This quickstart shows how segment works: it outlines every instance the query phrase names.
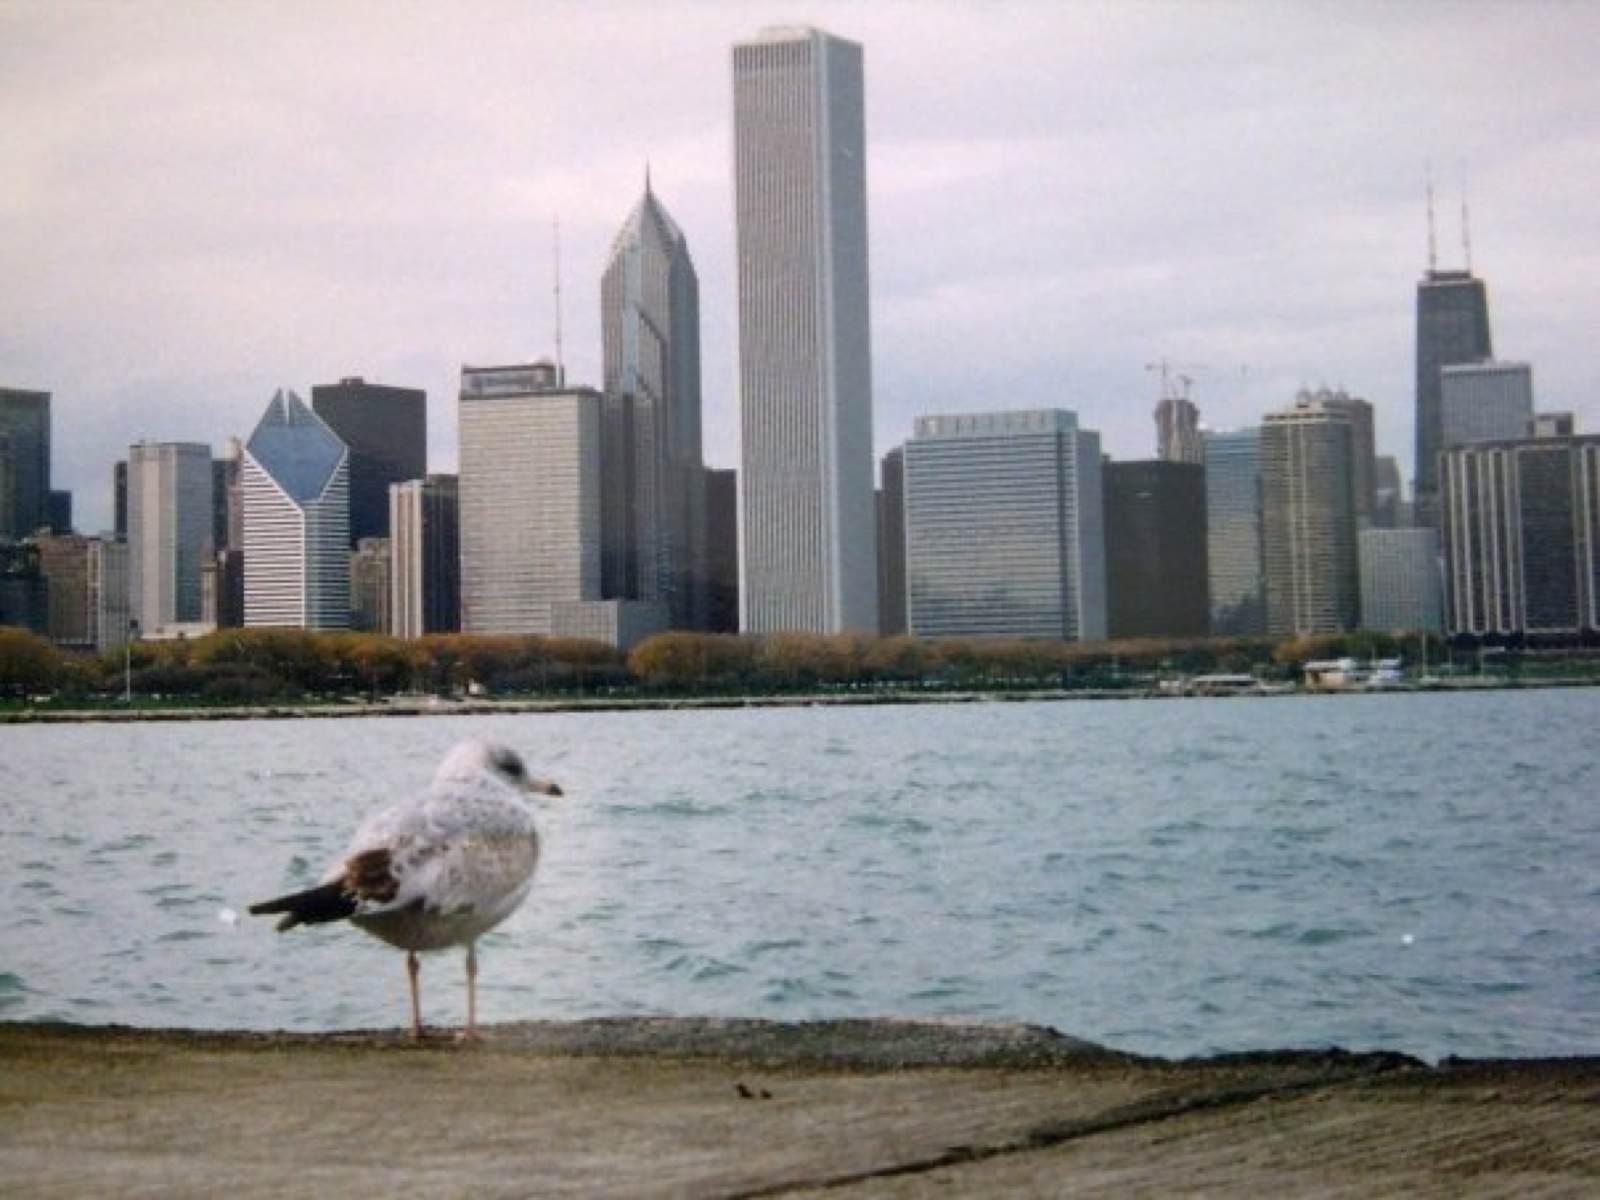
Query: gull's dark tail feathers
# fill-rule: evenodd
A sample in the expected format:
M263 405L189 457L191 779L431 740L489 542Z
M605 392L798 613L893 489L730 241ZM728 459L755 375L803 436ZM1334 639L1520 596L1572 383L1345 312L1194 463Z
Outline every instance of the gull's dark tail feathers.
M331 922L347 918L356 911L356 900L347 889L344 880L336 880L310 889L251 905L248 911L253 915L285 914L276 926L279 931L285 931L299 925L311 925Z

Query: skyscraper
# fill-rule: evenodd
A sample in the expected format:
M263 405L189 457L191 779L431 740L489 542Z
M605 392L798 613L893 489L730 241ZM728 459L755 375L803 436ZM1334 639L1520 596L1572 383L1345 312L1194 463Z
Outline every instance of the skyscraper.
M1266 600L1263 545L1261 454L1261 430L1256 427L1235 431L1209 432L1204 435L1208 581L1212 633L1219 635L1248 636L1266 633Z
M51 393L0 387L0 539L21 539L48 522L48 507L51 488Z
M349 536L352 548L363 538L388 536L388 490L389 484L422 477L427 469L426 394L423 390L367 383L362 377L346 377L338 383L312 387L312 410L348 448L349 502L350 507Z
M1157 429L1157 456L1159 460L1186 463L1203 463L1204 453L1199 426L1199 410L1186 394L1170 393L1162 397L1154 413Z
M884 636L900 634L906 632L904 447L896 447L883 456L881 463L881 487L878 493L879 631Z
M128 545L122 541L62 534L37 538L40 567L48 585L48 634L58 644L99 652L124 644L129 630Z
M737 232L741 432L741 625L747 631L807 630L819 632L877 628L863 68L861 46L811 28L771 28L733 50L735 208Z
M919 417L904 452L908 630L922 636L999 634L1097 641L1106 635L1105 552L1099 434L1078 428L1076 415L1064 409Z
M350 584L350 624L353 629L387 634L391 632L392 623L391 554L390 538L365 538L349 556Z
M1320 403L1330 410L1344 413L1350 419L1351 433L1352 502L1358 529L1370 526L1376 502L1377 473L1373 406L1366 400L1352 395L1342 389L1330 389L1324 387L1312 392L1303 390L1297 398Z
M1108 635L1113 638L1142 637L1204 637L1209 631L1207 560L1206 478L1203 464L1158 459L1132 462L1108 462L1103 466L1104 510Z
M1468 270L1436 270L1430 268L1418 285L1416 311L1416 381L1414 501L1418 525L1438 528L1437 483L1437 455L1442 446L1441 394L1441 368L1448 365L1476 362L1493 358L1485 285Z
M604 371L604 411L601 447L603 597L658 602L665 606L674 627L695 628L705 625L705 510L701 436L698 282L684 236L651 189L647 173L645 191L615 239L600 285Z
M1532 373L1530 364L1509 362L1483 362L1446 366L1441 369L1441 419L1440 449L1482 441L1518 439L1527 436L1534 413Z
M1375 457L1374 488L1374 506L1372 523L1375 528L1396 528L1410 526L1409 518L1402 520L1403 501L1403 492L1399 464L1395 457L1386 455Z
M1469 444L1443 451L1441 489L1450 633L1497 639L1533 635L1566 639L1600 632L1600 436L1559 435Z
M601 597L601 500L600 495L601 395L591 388L566 386L554 364L544 360L533 364L462 369L459 414L460 470L461 628L468 633L553 633L552 606L566 601L598 601Z
M139 443L129 446L127 475L130 615L147 635L166 625L197 622L203 619L201 574L210 549L213 479L210 446L198 443Z
M1359 538L1362 626L1387 632L1439 631L1442 627L1441 583L1439 565L1439 537L1434 529L1400 529L1378 528L1361 531Z
M707 523L707 570L709 597L707 629L719 632L737 632L739 625L738 496L737 472L733 469L706 469L705 484Z
M341 439L292 391L277 391L245 446L241 470L244 564L244 621L246 626L287 626L314 629L345 629L350 620L348 451Z
M1268 632L1274 635L1332 632L1356 628L1359 622L1359 591L1357 529L1353 499L1353 464L1351 422L1348 413L1303 395L1292 408L1266 415L1261 432L1263 495L1263 544L1267 598Z
M431 475L426 478L395 484L390 487L391 569L391 631L401 637L416 637L431 633L456 631L460 626L460 563L458 481L455 475Z

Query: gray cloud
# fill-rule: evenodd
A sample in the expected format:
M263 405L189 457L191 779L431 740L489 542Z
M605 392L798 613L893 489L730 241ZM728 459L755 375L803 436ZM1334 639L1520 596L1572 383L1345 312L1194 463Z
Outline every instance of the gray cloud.
M1498 352L1533 361L1540 406L1572 408L1594 429L1600 404L1585 336L1596 323L1600 86L1586 56L1600 36L1600 11L1581 6L878 3L814 5L801 16L866 45L877 451L899 442L918 412L1031 405L1073 406L1118 457L1150 453L1155 357L1197 364L1195 396L1212 424L1247 423L1306 383L1342 383L1376 402L1380 443L1409 467L1413 285L1424 264L1423 161L1435 160L1443 261L1459 262L1458 164L1469 166L1477 270L1488 279ZM765 23L796 19L793 9L735 3L194 5L174 1L133 6L17 4L1 9L0 267L10 300L0 330L0 379L56 393L57 471L90 527L107 521L110 463L137 437L220 439L249 431L271 391L355 374L428 388L433 461L454 462L454 383L460 364L529 357L552 350L552 217L561 215L566 359L573 379L598 380L598 270L650 162L657 190L687 232L702 279L708 458L730 464L737 454L727 47Z

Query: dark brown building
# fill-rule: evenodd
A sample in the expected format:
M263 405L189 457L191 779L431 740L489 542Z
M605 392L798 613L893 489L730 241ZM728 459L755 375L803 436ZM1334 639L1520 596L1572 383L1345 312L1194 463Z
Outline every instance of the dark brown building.
M1121 463L1107 461L1103 468L1108 634L1112 638L1206 636L1209 631L1207 531L1204 465L1160 460Z

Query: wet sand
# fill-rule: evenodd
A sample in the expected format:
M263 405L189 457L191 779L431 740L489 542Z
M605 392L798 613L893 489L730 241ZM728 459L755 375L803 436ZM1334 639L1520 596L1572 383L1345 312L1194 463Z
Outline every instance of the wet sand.
M393 1031L311 1036L0 1024L0 1193L46 1197L145 1196L773 1196L1236 1195L1575 1196L1600 1194L1600 1059L1423 1064L1399 1055L1281 1052L1173 1062L1120 1054L1034 1027L888 1021L781 1023L709 1020L619 1019L492 1026L480 1045L460 1046L444 1033L417 1045Z

